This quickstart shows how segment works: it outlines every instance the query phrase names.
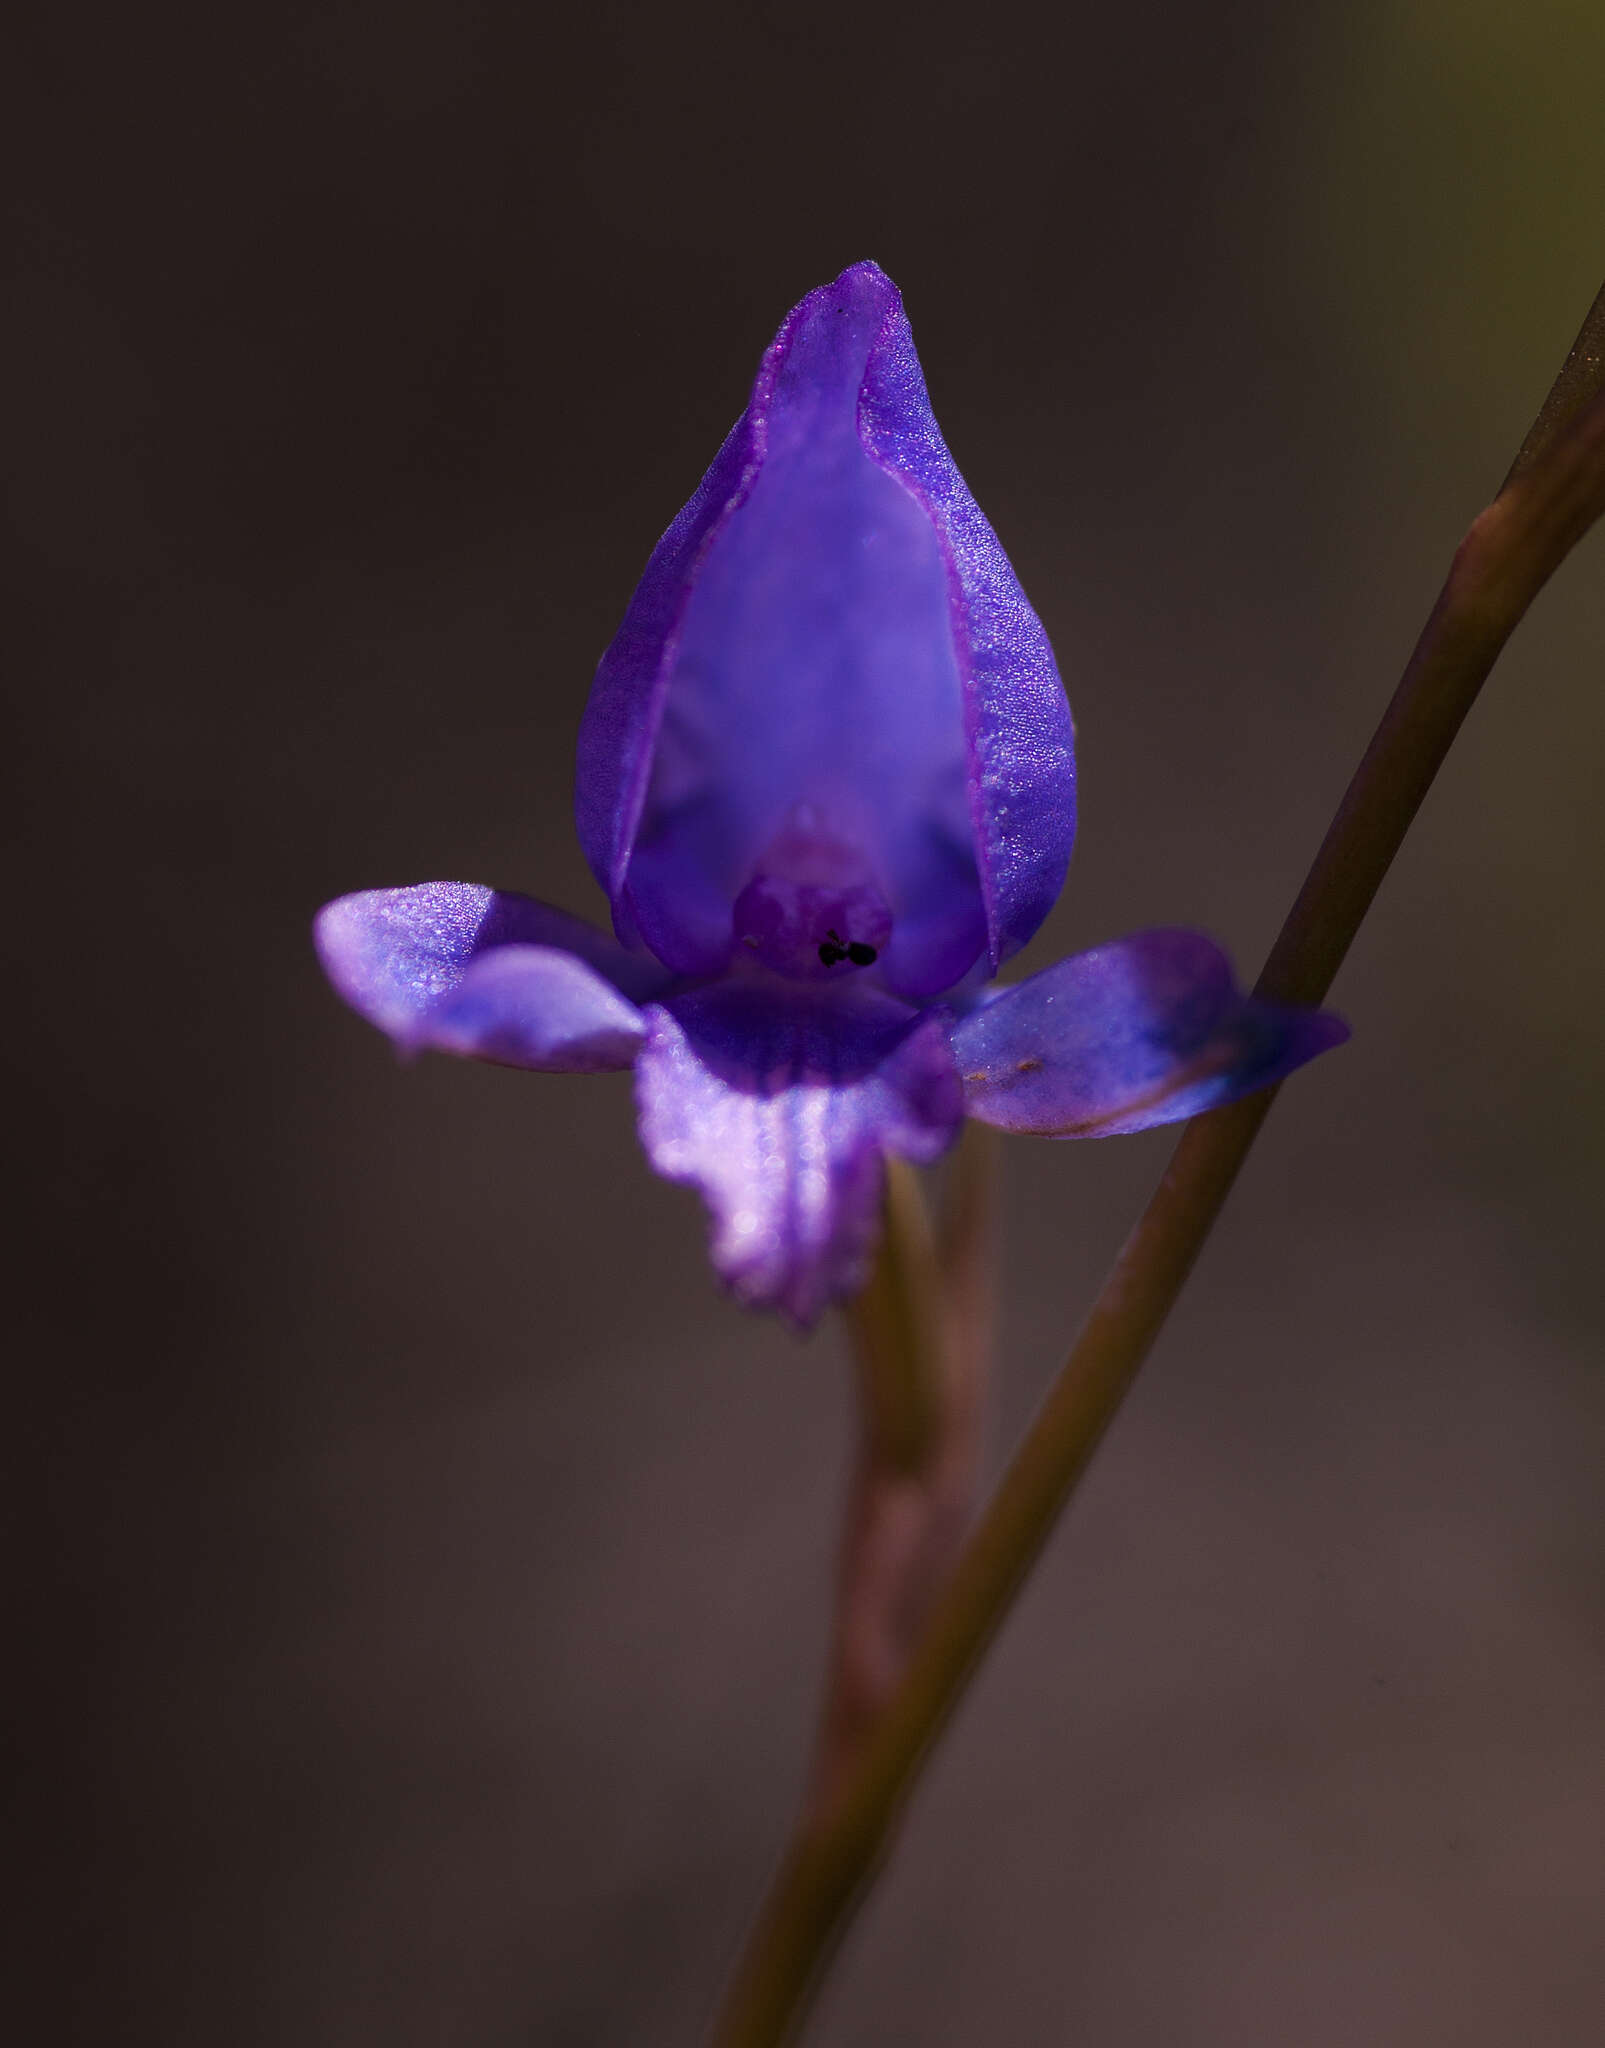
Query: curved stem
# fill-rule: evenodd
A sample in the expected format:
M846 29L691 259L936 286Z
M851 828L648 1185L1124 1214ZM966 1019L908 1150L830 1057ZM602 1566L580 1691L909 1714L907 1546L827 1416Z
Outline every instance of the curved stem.
M1156 1194L1124 1248L1075 1346L956 1566L894 1696L873 1729L837 1801L795 1839L761 1911L714 2037L716 2048L771 2048L790 2037L880 1860L917 1777L1182 1288L1275 1096L1270 1090L1188 1124ZM1603 304L1598 302L1508 482L1463 540L1415 651L1267 962L1257 992L1281 1001L1318 1002L1324 996L1451 742L1509 635L1550 574L1605 507L1605 368L1597 344Z

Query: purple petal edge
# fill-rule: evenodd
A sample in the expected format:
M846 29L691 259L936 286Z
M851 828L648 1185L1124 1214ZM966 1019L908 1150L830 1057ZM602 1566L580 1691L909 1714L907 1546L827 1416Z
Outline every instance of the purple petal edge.
M618 631L598 666L581 720L576 752L575 813L577 835L591 871L609 898L616 928L624 939L634 935L624 901L624 882L645 796L666 693L675 631L688 600L696 563L717 527L736 507L753 471L755 426L751 407L732 429L694 493L655 546Z
M325 905L314 921L314 941L325 972L341 999L407 1050L428 1043L469 1056L540 1067L549 1064L566 1035L574 1040L581 1062L602 1059L602 1046L616 1043L636 1003L662 994L673 984L654 960L624 951L612 938L576 917L525 896L478 885L434 881L416 886L358 892ZM543 1025L535 1009L543 986L555 1008ZM478 1049L471 1041L477 1029L504 1047L498 1052ZM531 962L529 953L550 954L573 968ZM502 959L504 954L522 957L521 969ZM525 1056L513 1057L522 1030Z
M830 1007L775 1000L764 991L726 983L647 1011L648 1036L636 1066L641 1139L656 1172L699 1188L710 1212L712 1261L726 1287L745 1307L778 1309L797 1329L809 1329L827 1305L863 1285L877 1231L885 1151L927 1164L947 1148L962 1120L962 1099L940 1013L919 1018L886 997Z
M1063 885L1076 827L1073 725L1050 642L1005 552L955 464L937 426L900 293L887 279L887 321L870 361L860 400L860 431L868 452L918 496L932 520L949 567L954 633L966 698L972 808L994 968L1026 943L1051 908Z
M1227 957L1204 936L1183 930L1142 932L1066 960L1007 990L959 1022L951 1039L970 1115L1011 1131L1063 1139L1126 1134L1186 1119L1272 1084L1350 1036L1345 1022L1328 1012L1280 1007L1245 996L1238 990Z
M598 974L570 952L517 944L497 948L474 959L458 984L422 1014L404 1042L409 1049L431 1049L459 1056L533 1071L592 1073L631 1067L646 1032L641 1012Z

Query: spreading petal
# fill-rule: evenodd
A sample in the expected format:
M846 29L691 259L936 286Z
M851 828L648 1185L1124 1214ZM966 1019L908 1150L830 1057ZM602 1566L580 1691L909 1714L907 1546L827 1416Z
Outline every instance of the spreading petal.
M648 1039L636 1066L642 1141L658 1173L700 1187L712 1216L712 1260L734 1295L748 1307L777 1307L801 1328L811 1325L828 1302L861 1286L876 1233L885 1151L925 1164L941 1154L957 1130L964 1108L941 1014L919 1016L867 987L805 997L764 980L717 984L648 1011Z
M1045 635L936 430L898 292L874 264L862 263L800 302L765 355L749 406L693 498L656 549L620 631L600 666L580 735L576 818L588 858L614 903L615 920L681 973L717 973L732 951L732 907L755 882L765 902L830 887L815 944L833 930L852 943L853 902L890 922L880 970L894 992L919 1000L958 980L984 951L996 960L1028 938L1059 890L1074 828L1070 718Z
M326 905L315 920L315 941L328 978L345 1001L406 1049L427 1045L468 1056L548 1070L587 1070L628 1065L643 1028L634 1003L663 994L670 980L656 962L626 950L578 918L524 896L478 885L438 882L352 894Z
M1349 1036L1346 1024L1330 1013L1273 1006L1241 995L1222 951L1199 934L1175 929L1140 933L1059 962L973 1011L954 1028L952 1043L970 1115L1008 1130L1060 1138L1114 1135L1179 1121L1268 1085Z
M601 1072L631 1067L646 1032L642 1013L607 981L573 954L539 946L511 945L495 949L473 961L459 982L419 1016L405 1042L412 1048L428 1048L505 1065L547 1072Z

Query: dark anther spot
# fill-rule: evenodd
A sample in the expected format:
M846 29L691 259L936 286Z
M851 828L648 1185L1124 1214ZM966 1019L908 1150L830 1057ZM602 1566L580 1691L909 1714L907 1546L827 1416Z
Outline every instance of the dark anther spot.
M849 957L848 950L834 944L827 942L821 944L818 949L818 956L822 964L827 967L833 966L845 958Z
M846 947L846 954L851 963L857 966L867 966L874 963L878 957L877 949L861 942L853 942Z

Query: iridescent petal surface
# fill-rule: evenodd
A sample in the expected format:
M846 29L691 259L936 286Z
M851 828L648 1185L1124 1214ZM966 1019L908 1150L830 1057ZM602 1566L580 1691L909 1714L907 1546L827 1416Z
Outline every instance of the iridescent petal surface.
M418 1017L404 1044L535 1071L588 1073L623 1069L633 1064L646 1030L641 1012L604 978L570 952L514 943L477 955L458 982Z
M1059 962L968 1014L953 1031L952 1049L964 1084L967 1114L1011 1131L1058 1138L1116 1135L1178 1121L1273 1083L1349 1036L1346 1024L1327 1012L1279 1008L1242 995L1225 955L1201 934L1158 929L1134 935Z
M554 948L575 956L634 1002L662 994L670 979L654 959L628 951L584 920L520 894L464 883L432 882L412 886L356 892L325 905L314 922L314 938L323 967L337 992L356 1011L400 1043L414 1043L420 1018L460 983L473 961L498 948L514 945Z
M700 1188L712 1217L712 1261L731 1292L746 1306L778 1309L800 1328L811 1324L827 1304L861 1285L877 1230L884 1152L925 1163L939 1156L957 1131L964 1107L940 1014L923 1017L871 989L804 995L770 979L712 985L648 1011L648 1038L636 1066L641 1139L657 1172Z
M919 496L939 537L949 572L956 645L965 694L969 789L985 899L992 967L1018 950L1034 934L1062 888L1076 828L1073 728L1066 696L1048 638L993 530L962 477L937 427L907 318L895 289L885 282L893 303L877 346L871 353L859 405L860 435L877 460Z

